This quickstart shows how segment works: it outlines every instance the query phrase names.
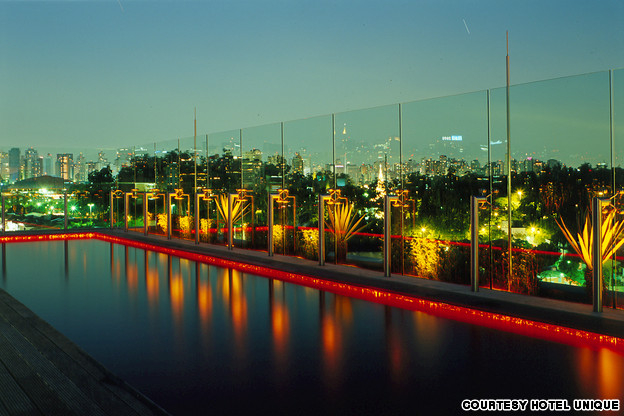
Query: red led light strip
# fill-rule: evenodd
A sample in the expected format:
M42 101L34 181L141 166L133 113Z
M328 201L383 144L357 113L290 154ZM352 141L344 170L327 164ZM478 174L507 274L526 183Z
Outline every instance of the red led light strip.
M624 355L624 339L601 334L484 311L424 299L369 287L331 281L311 276L302 275L239 262L157 245L144 243L128 239L95 232L75 233L9 236L0 236L0 242L5 243L37 241L96 239L175 256L190 260L226 268L232 268L240 271L275 279L337 294L409 310L420 311L445 318L528 336L580 347L590 347L596 349L605 347Z

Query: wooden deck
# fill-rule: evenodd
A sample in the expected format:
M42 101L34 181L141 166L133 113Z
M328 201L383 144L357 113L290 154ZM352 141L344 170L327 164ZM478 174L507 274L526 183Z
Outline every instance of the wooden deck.
M124 382L113 375L91 357L3 290L0 290L0 415L166 415L166 412Z

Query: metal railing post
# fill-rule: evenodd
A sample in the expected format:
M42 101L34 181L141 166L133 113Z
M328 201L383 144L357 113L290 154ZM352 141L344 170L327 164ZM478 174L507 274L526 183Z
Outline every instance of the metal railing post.
M5 233L6 229L6 225L5 218L6 220L5 213L5 197L3 193L2 193L1 197L2 221L2 233Z
M606 199L594 197L592 203L593 246L592 249L593 275L593 312L603 312L602 295L603 282L602 267L602 237L601 233L602 223L602 211L603 203L607 201Z
M68 211L67 196L67 192L68 191L64 190L64 229L67 230L68 228Z
M274 200L277 196L269 193L268 200L268 234L267 238L268 244L268 256L273 256L274 254L273 230L274 226Z
M399 200L397 199L399 198L386 195L384 197L384 232L383 253L384 277L391 277L391 202Z
M171 241L172 235L172 222L171 201L171 196L174 195L170 193L166 193L166 198L165 205L166 203L167 223L167 239Z
M113 229L114 217L114 192L111 188L110 195L110 202L109 200L110 206L109 215L110 225L110 229Z
M124 232L128 232L129 227L128 223L129 207L129 193L124 193Z
M194 211L195 233L195 244L199 244L199 227L200 229L199 208L200 194L198 193L196 188L195 193L195 202Z
M148 234L149 221L148 220L148 193L144 191L143 200L143 206L144 226L144 235L147 236Z
M322 266L325 264L325 243L324 210L325 212L324 205L325 200L329 198L329 195L319 195L318 204L318 247L319 265Z
M471 289L474 293L479 291L479 261L478 257L479 253L479 227L478 210L481 202L485 201L485 198L473 196L471 196L470 204L471 234Z
M233 250L233 220L232 216L233 210L233 203L235 194L229 193L228 196L228 217L227 221L228 231L228 250Z

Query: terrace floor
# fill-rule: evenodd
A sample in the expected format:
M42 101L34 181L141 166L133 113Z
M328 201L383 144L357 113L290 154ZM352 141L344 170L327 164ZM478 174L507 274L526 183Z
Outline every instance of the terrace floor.
M118 379L70 341L3 290L0 290L0 415L166 415L167 413L122 381Z

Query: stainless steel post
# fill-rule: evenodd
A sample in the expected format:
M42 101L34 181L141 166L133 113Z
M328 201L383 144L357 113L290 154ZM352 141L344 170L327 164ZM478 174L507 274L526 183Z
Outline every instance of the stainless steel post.
M128 230L128 225L129 205L129 193L124 193L124 231L127 232Z
M64 190L64 229L67 230L68 228L68 213L67 196L67 192L68 191Z
M148 216L148 193L144 191L143 198L143 213L144 231L144 235L148 236L148 229L149 225Z
M235 194L230 193L229 195L228 193L228 217L227 221L228 231L228 250L233 250L233 220L232 216L233 212L233 203Z
M3 193L1 196L2 221L2 232L3 234L6 230L6 228L5 223L6 225L5 218L5 197Z
M274 254L273 230L274 226L274 211L273 202L276 195L269 194L268 199L268 234L267 238L268 244L268 256L273 256Z
M172 236L172 223L171 202L171 196L174 195L170 193L166 193L166 198L165 205L166 203L167 223L167 239L171 240Z
M318 247L319 265L322 266L325 264L325 240L324 235L325 231L324 226L324 201L330 197L327 195L319 195L318 204Z
M200 239L199 238L200 221L199 214L200 210L199 209L200 194L198 193L196 188L195 193L195 202L194 211L195 233L195 244L199 244Z
M479 252L479 226L478 211L480 202L486 200L484 198L473 196L472 195L470 203L471 233L471 289L474 293L479 291L479 262L478 258Z
M602 289L603 285L602 266L602 250L601 243L602 237L601 233L602 223L602 212L603 202L607 201L606 199L594 197L592 203L592 214L593 236L592 258L593 266L593 312L602 312L603 308L602 301Z
M383 255L384 273L384 277L391 277L391 202L399 199L396 197L391 197L385 194L384 201L384 232Z
M113 229L114 217L114 192L112 189L110 192L110 208L109 212L110 228Z

